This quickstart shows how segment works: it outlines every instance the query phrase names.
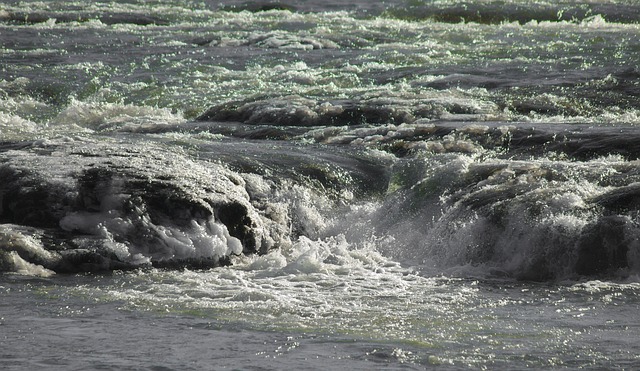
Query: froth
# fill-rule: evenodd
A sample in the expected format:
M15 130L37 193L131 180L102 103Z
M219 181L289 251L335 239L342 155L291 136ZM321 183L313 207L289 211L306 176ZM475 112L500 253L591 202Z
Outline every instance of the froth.
M52 124L60 126L65 126L76 125L80 127L102 132L107 131L129 131L148 130L151 128L173 125L185 122L184 118L179 114L174 113L169 109L155 108L143 106L109 103L96 103L73 100L70 105L61 112L52 120Z
M29 231L19 226L0 224L0 271L6 271L29 275L42 276L47 277L55 273L42 265L50 266L60 261L60 256L53 252L46 250L40 241L36 231Z

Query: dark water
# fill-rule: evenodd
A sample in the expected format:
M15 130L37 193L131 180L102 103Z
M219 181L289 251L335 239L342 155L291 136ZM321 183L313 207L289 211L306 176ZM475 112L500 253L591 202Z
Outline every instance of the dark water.
M470 2L397 0L382 2L117 1L108 3L5 1L0 8L0 366L7 369L279 369L293 367L309 369L538 368L638 368L638 275L640 271L640 167L640 98L640 1Z

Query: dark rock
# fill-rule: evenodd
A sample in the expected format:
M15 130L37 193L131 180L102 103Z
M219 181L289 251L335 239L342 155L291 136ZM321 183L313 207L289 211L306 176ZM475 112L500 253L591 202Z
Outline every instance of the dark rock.
M578 256L575 269L577 274L589 276L608 273L612 273L619 269L628 267L627 255L629 243L628 238L624 233L628 223L626 218L619 216L607 216L601 218L595 223L586 227L584 232L577 243L577 247Z
M261 225L264 221L250 203L243 183L237 175L214 163L198 163L183 155L149 143L124 144L68 143L47 143L46 149L35 144L9 152L0 152L0 223L8 227L2 229L7 244L0 246L1 251L14 251L25 261L62 273L119 270L151 265L162 267L210 267L229 264L228 254L239 253L237 238L244 253L266 253L273 245L273 240Z

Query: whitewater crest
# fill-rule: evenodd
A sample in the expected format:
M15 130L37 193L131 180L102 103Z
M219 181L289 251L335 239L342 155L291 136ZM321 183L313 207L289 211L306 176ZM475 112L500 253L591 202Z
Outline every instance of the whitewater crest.
M0 156L0 175L4 180L0 188L1 261L3 271L27 272L28 263L34 266L31 272L90 272L148 267L182 267L205 268L231 264L230 258L239 255L265 254L276 248L288 248L300 235L318 239L327 225L326 215L333 208L368 192L378 192L385 187L384 169L372 164L365 154L318 152L318 156L311 155L293 145L284 145L278 152L275 146L247 145L240 142L210 141L210 137L201 140L176 133L141 136L128 133L125 139L121 136L71 137L3 144Z
M215 137L224 123L195 123L175 128L194 130L192 134L156 131L151 134L118 133L88 138L76 137L2 144L0 159L0 225L2 270L42 275L58 272L89 272L150 267L185 267L204 268L230 264L234 255L267 255L275 249L288 250L312 245L323 246L340 239L342 245L360 246L372 241L381 254L432 274L478 269L485 274L540 281L591 276L629 276L640 270L639 180L637 162L625 159L639 155L633 132L583 126L556 126L546 129L518 126L463 124L449 122L324 129L306 128L299 137L312 141L291 142Z
M410 253L413 259L426 261L434 267L484 267L492 275L515 277L519 279L540 281L584 276L617 275L625 276L637 272L640 229L637 217L637 182L623 187L613 186L606 173L613 178L636 178L634 166L614 161L577 163L540 160L534 162L494 160L478 161L467 155L455 158L449 155L447 164L430 165L422 178L407 193L414 204L405 208L414 207L425 199L439 197L442 210L429 228L424 229L423 242L414 237L414 242L422 247ZM417 212L424 217L434 213L422 205Z

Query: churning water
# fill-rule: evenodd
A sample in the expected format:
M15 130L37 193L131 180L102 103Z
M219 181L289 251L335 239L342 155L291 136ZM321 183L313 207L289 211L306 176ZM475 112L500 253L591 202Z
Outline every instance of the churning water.
M640 367L640 128L640 1L403 1L299 1L267 2L171 0L90 2L9 0L0 5L0 365L4 369L382 369L540 368L633 369Z

